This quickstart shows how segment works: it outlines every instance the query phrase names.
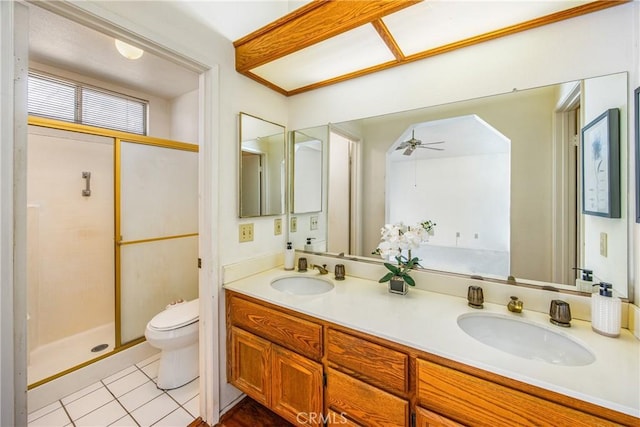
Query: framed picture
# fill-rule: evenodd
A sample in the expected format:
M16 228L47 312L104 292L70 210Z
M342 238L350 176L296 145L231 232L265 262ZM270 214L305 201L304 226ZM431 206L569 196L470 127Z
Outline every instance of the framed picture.
M620 180L619 117L619 110L615 108L606 111L591 122L582 129L582 186L583 214L612 218L620 218Z
M634 92L635 130L635 166L636 184L635 188L636 210L636 222L640 224L640 87L637 87Z

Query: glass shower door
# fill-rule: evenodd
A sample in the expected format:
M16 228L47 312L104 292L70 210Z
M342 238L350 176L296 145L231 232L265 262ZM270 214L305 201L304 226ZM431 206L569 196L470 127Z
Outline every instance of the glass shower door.
M117 316L120 320L120 328L116 332L116 341L119 346L143 338L147 322L169 304L180 299L190 300L198 297L198 163L197 146L170 142L165 145L152 145L116 140L117 175L119 179L116 185L116 228L117 242L116 261L119 274L116 284Z

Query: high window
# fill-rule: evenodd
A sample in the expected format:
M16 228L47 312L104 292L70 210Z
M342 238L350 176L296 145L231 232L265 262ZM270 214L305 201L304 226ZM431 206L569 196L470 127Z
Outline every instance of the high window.
M132 133L143 135L147 135L147 116L148 102L121 94L46 75L30 72L28 80L28 111L31 115Z

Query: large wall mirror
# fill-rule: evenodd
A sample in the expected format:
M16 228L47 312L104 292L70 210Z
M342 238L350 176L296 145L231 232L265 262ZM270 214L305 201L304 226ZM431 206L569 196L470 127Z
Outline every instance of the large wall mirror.
M340 133L354 135L358 141L358 167L353 169L351 179L358 182L357 208L332 217L330 204L326 233L330 252L369 257L379 242L381 227L386 223L402 222L409 224L428 219L436 223L435 231L418 255L424 268L480 276L544 286L548 284L573 290L581 268L593 269L597 281L612 282L619 296L628 297L628 211L627 207L628 145L627 73L621 73L476 99L334 124L330 127ZM620 111L620 165L622 218L616 219L586 215L581 212L581 128L612 107ZM349 223L350 238L337 246L331 242L332 228L340 228Z
M285 190L286 176L285 153L285 127L245 113L239 113L239 218L275 215L285 214Z

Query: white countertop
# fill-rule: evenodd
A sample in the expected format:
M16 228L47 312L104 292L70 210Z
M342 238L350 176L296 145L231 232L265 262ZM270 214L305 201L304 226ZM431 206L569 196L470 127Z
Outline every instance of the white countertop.
M305 273L289 272L276 268L226 284L225 288L312 316L449 359L637 417L640 417L640 342L626 329L622 329L620 337L614 338L602 336L592 331L590 322L572 320L570 329L550 325L548 314L525 310L520 314L510 313L505 306L485 302L483 310L469 308L466 299L412 288L406 296L388 293L386 284L348 276L345 281L335 281L332 274L320 276L316 270ZM459 314L484 312L517 316L571 337L592 351L596 358L594 363L584 366L563 366L517 357L484 344L467 335L457 324ZM290 295L274 289L269 285L274 279L293 275L319 276L336 284L334 289L324 294L307 296Z

